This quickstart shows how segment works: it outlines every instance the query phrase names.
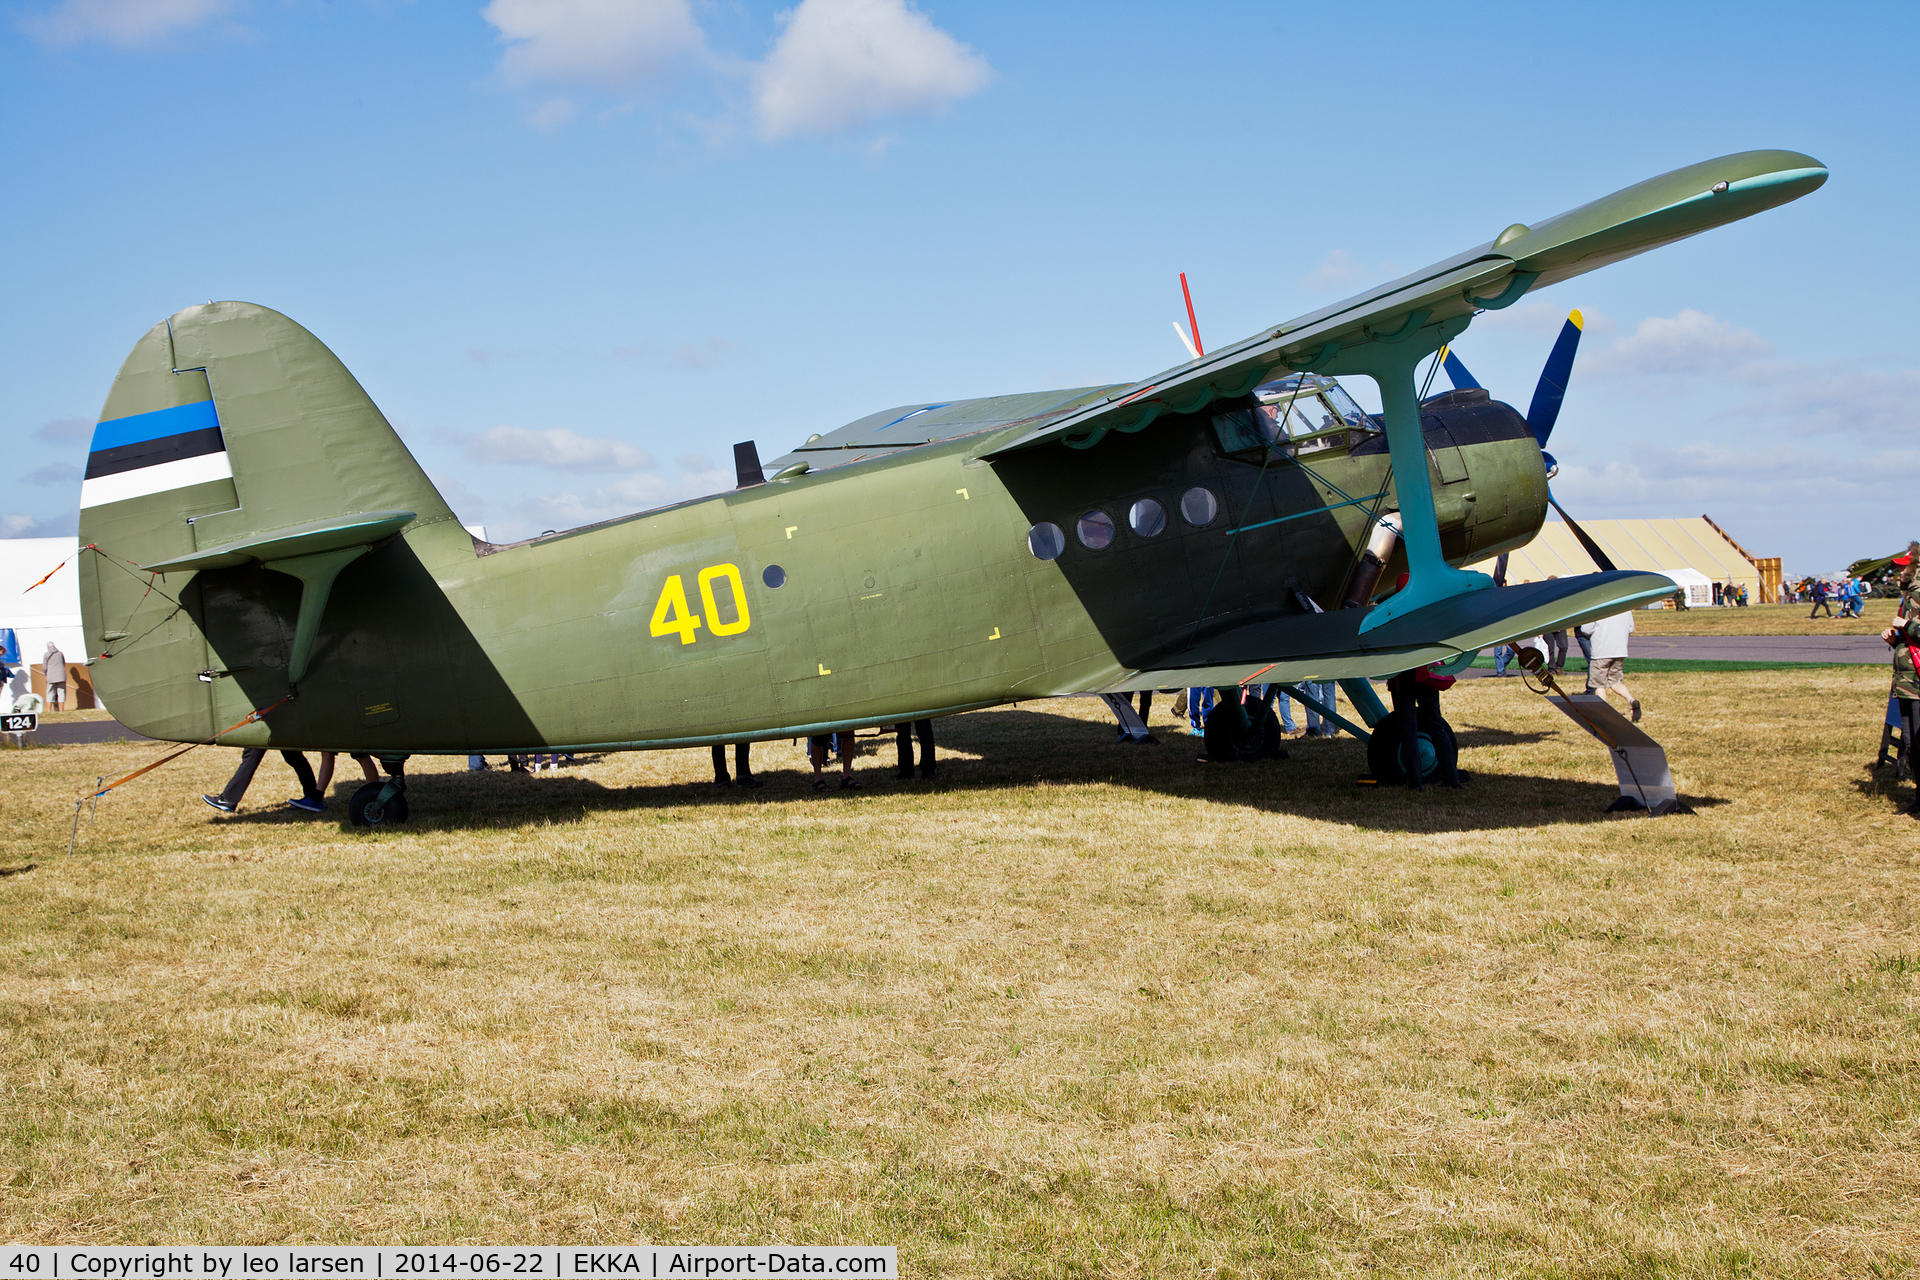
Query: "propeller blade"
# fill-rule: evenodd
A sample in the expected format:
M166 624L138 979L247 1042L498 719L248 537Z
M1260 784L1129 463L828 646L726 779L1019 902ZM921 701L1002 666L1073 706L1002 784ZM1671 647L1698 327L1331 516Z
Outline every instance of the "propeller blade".
M1540 445L1544 448L1559 414L1575 356L1584 327L1584 318L1578 309L1570 313L1551 351L1536 388L1526 419Z
M1600 569L1607 572L1616 572L1616 566L1600 547L1568 514L1553 497L1549 488L1547 496L1549 502L1560 515L1591 558Z
M1443 348L1443 361L1444 367L1455 390L1477 389L1481 387L1457 356L1452 353L1450 348Z

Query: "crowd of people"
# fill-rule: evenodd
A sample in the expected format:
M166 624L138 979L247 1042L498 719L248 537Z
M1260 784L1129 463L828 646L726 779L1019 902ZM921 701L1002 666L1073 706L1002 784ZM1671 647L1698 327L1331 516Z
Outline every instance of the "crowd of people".
M933 781L938 776L932 719L922 719L893 725L899 762L895 778L904 781L916 778ZM806 746L816 792L832 788L824 773L829 757L837 757L842 768L838 789L857 790L863 786L853 775L853 762L859 753L857 737L852 729L808 737ZM301 794L284 802L287 809L312 815L322 814L339 752L322 752L317 773L302 751L282 750L280 754L300 784ZM727 768L727 744L714 744L711 748L715 787L759 788L765 784L751 768L751 742L733 742L733 770ZM224 813L236 813L266 753L266 748L243 748L239 766L221 792L201 796L205 803ZM506 755L503 770L524 773L555 770L579 763L571 751ZM371 753L348 753L361 768L367 783L382 782L378 764ZM468 772L482 772L493 768L482 754L468 756ZM402 777L402 763L397 760L385 763L389 777Z
M1908 774L1916 783L1916 798L1905 812L1909 817L1920 818L1920 751L1915 740L1920 736L1920 615L1920 593L1916 593L1916 580L1920 575L1920 541L1911 543L1905 556L1894 561L1901 566L1897 579L1899 602L1893 622L1881 632L1881 637L1891 650L1893 676L1889 705L1889 720L1898 719L1901 735L1901 750L1905 758Z
M1914 777L1920 777L1920 603L1914 584L1920 571L1920 541L1897 563L1900 607L1881 637L1892 651L1893 679L1887 723L1900 727L1901 750ZM1624 672L1635 622L1630 611L1578 626L1571 635L1587 662L1585 693L1619 698L1636 724L1644 708L1627 686ZM1339 735L1337 683L1330 681L1289 686L1301 696L1300 724L1288 689L1276 690L1272 702L1285 737L1331 738ZM808 737L807 752L815 791L861 789L852 767L860 746L853 730ZM922 719L893 725L898 761L896 780L934 780L937 771L932 720ZM1453 681L1433 667L1405 672L1388 682L1394 705L1409 733L1421 710L1437 711L1438 694ZM1554 676L1564 675L1570 646L1568 631L1561 630L1496 648L1494 677L1506 677L1520 647L1538 649L1540 659L1528 658L1526 665ZM311 814L322 813L338 752L322 752L317 774L301 752L280 752L301 785L301 795L287 801L288 808ZM1858 580L1847 579L1836 594L1820 579L1807 579L1784 590L1805 596L1830 616L1859 616L1862 593ZM753 788L764 785L751 768L751 743L733 743L733 770L729 772L725 744L711 747L715 786ZM236 812L266 752L249 747L224 790L202 797L207 804L225 813ZM1177 692L1171 711L1190 735L1204 736L1206 717L1215 707L1216 689L1197 686ZM507 756L506 769L517 772L551 770L576 763L570 752ZM1745 606L1746 590L1731 582L1715 587L1716 605ZM349 752L369 783L382 780L372 755ZM1158 743L1149 728L1144 735L1122 723L1120 743ZM51 692L56 670L64 680L64 660L50 644L46 664ZM1138 693L1137 712L1141 727L1148 723L1154 692ZM1257 685L1240 695L1263 702L1269 686ZM827 765L836 756L840 766L838 784L828 781ZM489 769L483 756L469 756L470 770ZM1906 813L1920 819L1919 794ZM391 777L401 776L398 762L386 766ZM1457 787L1463 779L1457 775L1442 780ZM1842 605L1839 615L1831 613L1835 599ZM1134 710L1130 698L1122 711Z
M1813 578L1805 579L1794 587L1792 603L1811 603L1812 607L1809 618L1824 616L1828 618L1861 617L1864 611L1864 601L1870 593L1859 579L1849 577L1832 584L1823 579ZM1841 611L1836 615L1833 607L1837 601Z

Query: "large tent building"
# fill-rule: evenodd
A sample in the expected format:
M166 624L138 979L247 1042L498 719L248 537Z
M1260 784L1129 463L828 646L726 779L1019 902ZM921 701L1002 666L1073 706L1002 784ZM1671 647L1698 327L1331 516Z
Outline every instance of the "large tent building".
M1747 590L1751 603L1776 602L1781 579L1780 558L1755 558L1708 516L1690 518L1580 521L1580 526L1612 561L1615 568L1666 572L1689 591L1689 604L1712 603L1711 584L1731 582ZM1596 572L1599 568L1564 521L1549 519L1530 544L1509 554L1505 581L1515 584ZM1494 561L1489 558L1471 567L1492 574Z

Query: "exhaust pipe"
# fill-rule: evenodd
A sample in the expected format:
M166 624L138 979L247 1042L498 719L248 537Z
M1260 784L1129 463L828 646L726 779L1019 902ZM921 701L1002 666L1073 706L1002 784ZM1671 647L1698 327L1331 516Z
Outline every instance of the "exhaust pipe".
M1379 517L1370 535L1367 547L1363 552L1346 595L1340 607L1344 609L1364 607L1371 599L1400 536L1397 512L1389 512Z

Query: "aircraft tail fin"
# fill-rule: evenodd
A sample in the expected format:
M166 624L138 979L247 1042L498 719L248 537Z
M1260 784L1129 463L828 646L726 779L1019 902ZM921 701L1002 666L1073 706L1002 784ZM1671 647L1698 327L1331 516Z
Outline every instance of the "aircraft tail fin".
M298 577L304 591L300 625L310 639L334 576L364 547L399 531L426 564L473 552L473 542L401 440L352 375L319 340L284 315L248 303L222 302L188 308L149 330L134 347L113 383L92 440L81 497L80 542L98 552L80 574L83 614L96 685L110 709L136 711L145 694L219 664L191 602L180 595L195 570L255 563ZM145 732L178 739L197 736L207 705L168 696L141 717Z

